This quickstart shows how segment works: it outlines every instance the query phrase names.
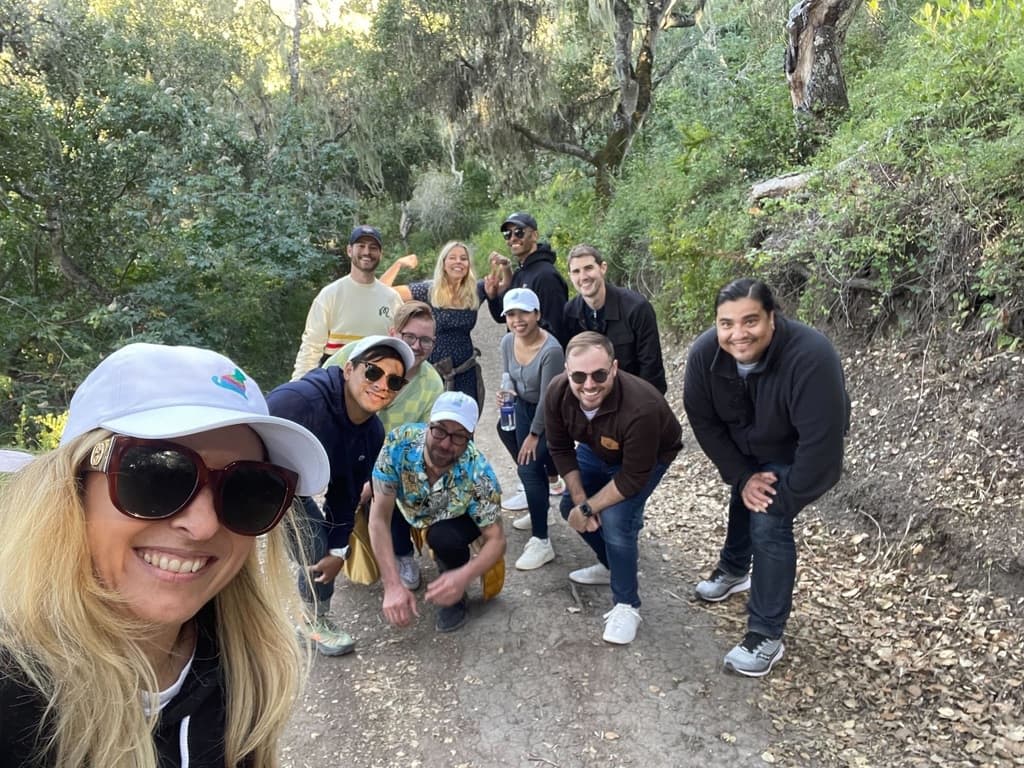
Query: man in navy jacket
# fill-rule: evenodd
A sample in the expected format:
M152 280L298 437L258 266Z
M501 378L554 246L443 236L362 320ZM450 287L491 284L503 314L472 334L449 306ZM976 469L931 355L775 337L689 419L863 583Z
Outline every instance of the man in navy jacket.
M373 466L384 440L383 427L376 413L391 404L406 382L405 374L414 364L414 353L401 339L385 336L367 336L354 344L346 365L314 369L300 379L278 386L266 398L271 415L289 419L305 427L317 436L329 456L331 476L322 511L309 496L302 499L307 522L297 534L308 564L308 574L299 574L298 585L300 594L308 606L308 621L304 631L320 653L331 656L345 654L354 650L354 640L328 618L335 580L347 555L349 538L354 526L355 512L369 481ZM312 595L307 579L313 583Z
M762 282L745 277L723 287L716 300L716 325L695 340L687 361L683 403L697 441L732 489L726 540L711 576L697 585L696 597L714 602L750 588L748 630L743 640L725 656L725 667L746 676L764 676L783 655L782 635L791 610L797 558L793 532L794 517L840 480L845 436L849 425L850 403L838 354L823 333L779 314L769 287Z

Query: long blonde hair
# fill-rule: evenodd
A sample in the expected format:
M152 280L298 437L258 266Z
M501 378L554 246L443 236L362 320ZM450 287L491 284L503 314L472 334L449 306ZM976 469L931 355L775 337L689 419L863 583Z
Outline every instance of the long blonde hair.
M52 750L57 766L109 766L119 768L157 768L157 757L152 735L158 714L144 715L141 692L159 690L156 673L139 644L150 628L124 612L120 596L100 583L93 571L78 472L94 444L111 433L96 429L31 462L12 477L0 491L0 646L48 705L40 733L51 737L40 748ZM302 659L291 620L282 606L298 602L287 560L285 521L266 536L266 548L255 547L235 578L214 598L216 625L225 690L225 749L228 766L249 759L256 768L275 768L278 764L278 744L302 681Z
M477 277L473 268L471 252L468 245L460 241L450 241L442 247L435 265L432 284L429 293L429 300L431 305L438 308L471 309L476 310L479 306L479 300L477 292ZM456 288L452 288L444 271L445 261L450 252L456 247L460 247L465 250L469 259L469 269Z

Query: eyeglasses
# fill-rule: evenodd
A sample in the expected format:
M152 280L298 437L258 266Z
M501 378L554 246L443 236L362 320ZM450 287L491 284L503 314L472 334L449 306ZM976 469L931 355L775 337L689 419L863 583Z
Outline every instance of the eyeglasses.
M518 239L522 239L525 235L526 230L522 227L517 227L513 229L503 230L502 233L503 238L507 241L514 235Z
M438 425L431 424L429 428L430 433L435 440L442 441L449 438L454 448L458 448L465 447L470 439L470 435L459 432L449 432Z
M366 379L371 382L375 382L385 376L386 371L373 363L364 361ZM408 383L407 379L397 375L391 374L387 374L386 383L387 389L393 392L398 392Z
M214 509L220 523L235 534L258 537L276 527L292 502L298 477L294 471L268 462L245 460L234 461L221 469L210 469L199 454L190 448L168 441L115 436L98 443L92 450L85 469L106 474L110 499L115 507L126 516L141 520L160 520L172 517L186 508L203 488L210 485L213 495Z
M600 369L590 372L577 371L568 374L572 381L577 384L584 384L589 376L597 384L603 384L608 378L611 372L607 369Z
M402 333L400 336L405 343L411 347L415 344L418 343L422 350L429 350L433 348L435 344L435 340L433 337L425 336L417 336L413 334Z

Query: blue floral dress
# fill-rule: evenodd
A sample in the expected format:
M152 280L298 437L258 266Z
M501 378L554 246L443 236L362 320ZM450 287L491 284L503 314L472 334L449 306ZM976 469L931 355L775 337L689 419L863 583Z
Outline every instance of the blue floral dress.
M430 303L429 296L432 280L410 283L409 287L412 298L429 304L433 311L436 323L436 344L428 360L433 364L450 357L454 368L469 360L475 354L471 334L479 315L478 310L467 309L439 308ZM477 401L476 373L473 367L455 377L454 388Z

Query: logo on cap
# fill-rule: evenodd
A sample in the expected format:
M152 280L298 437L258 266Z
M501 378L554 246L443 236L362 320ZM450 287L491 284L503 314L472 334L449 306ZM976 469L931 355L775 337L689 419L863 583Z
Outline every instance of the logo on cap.
M245 384L246 378L244 373L240 369L236 368L232 374L223 376L215 376L211 377L211 381L217 386L240 395L247 400L248 398Z

